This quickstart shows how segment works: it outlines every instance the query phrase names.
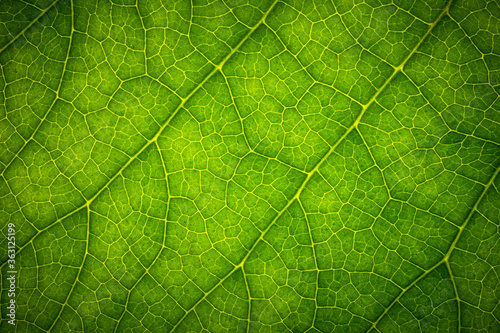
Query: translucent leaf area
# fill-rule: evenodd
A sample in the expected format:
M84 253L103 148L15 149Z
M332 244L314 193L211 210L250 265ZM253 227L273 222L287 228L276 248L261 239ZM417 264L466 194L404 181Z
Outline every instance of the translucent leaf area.
M1 0L0 5L0 215L1 313L0 332L214 332L309 332L403 332L500 332L500 2L494 0L59 0ZM17 256L16 326L8 323L8 224L15 225Z

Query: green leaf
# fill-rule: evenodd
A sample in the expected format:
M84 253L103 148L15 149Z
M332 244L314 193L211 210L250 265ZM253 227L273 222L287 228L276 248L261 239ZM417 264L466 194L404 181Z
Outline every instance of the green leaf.
M364 0L181 0L171 1L149 0L7 0L0 2L0 190L1 331L48 332L500 332L500 6L496 0ZM9 266L9 226L15 229L16 255L14 268ZM16 326L8 322L11 298L16 302ZM16 275L16 297L9 296L9 275Z

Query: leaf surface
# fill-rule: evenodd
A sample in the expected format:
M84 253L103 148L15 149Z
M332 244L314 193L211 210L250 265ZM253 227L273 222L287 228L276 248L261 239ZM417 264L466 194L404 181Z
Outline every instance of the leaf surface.
M500 7L496 1L392 1L318 0L110 1L105 0L13 1L0 2L0 206L3 238L0 243L1 279L1 331L35 332L500 332ZM17 253L16 327L8 324L8 224L15 224Z

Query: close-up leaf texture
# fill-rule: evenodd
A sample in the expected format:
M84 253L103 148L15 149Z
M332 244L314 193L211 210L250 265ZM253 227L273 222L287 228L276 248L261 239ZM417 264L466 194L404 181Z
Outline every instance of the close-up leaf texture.
M1 332L229 332L500 332L500 1L494 0L0 0L0 194ZM16 227L16 324L11 326L8 315L8 225Z

